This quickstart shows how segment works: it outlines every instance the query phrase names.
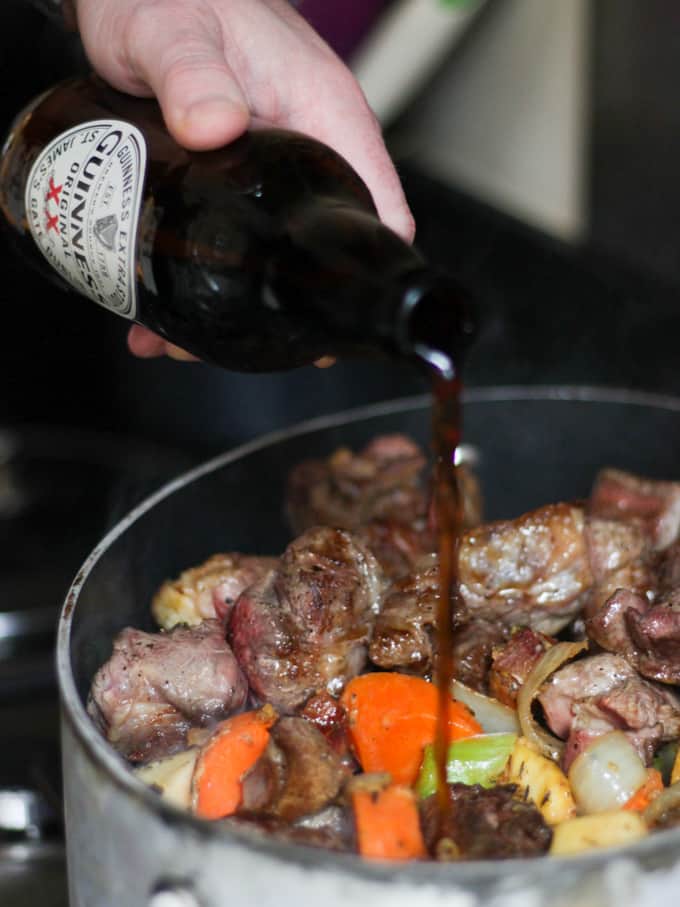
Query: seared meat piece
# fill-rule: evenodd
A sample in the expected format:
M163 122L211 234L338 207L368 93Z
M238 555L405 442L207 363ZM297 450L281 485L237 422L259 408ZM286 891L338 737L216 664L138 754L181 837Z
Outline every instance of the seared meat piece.
M658 579L648 537L639 524L588 517L586 533L591 566L595 582L584 598L582 616L586 619L593 617L618 589L624 589L652 598L658 583Z
M488 677L492 662L493 648L503 643L510 629L499 622L492 622L474 618L455 630L453 649L456 678L469 687L483 693L488 693Z
M434 534L425 528L418 528L393 520L374 520L355 530L355 534L371 551L378 561L386 577L396 579L406 575L424 563L435 561L436 538Z
M618 588L592 616L587 618L585 622L585 627L588 637L597 643L604 650L624 656L633 664L636 657L635 647L631 639L626 616L629 610L643 614L650 608L650 603L647 597L625 588Z
M657 565L658 590L658 594L661 598L669 596L676 588L680 587L680 541L676 541L662 554Z
M276 817L247 813L241 810L237 815L221 821L228 827L237 828L258 828L267 835L283 842L315 846L338 852L356 853L356 835L352 810L346 806L333 805L314 815L304 817L297 822L291 823Z
M394 582L385 598L382 609L377 618L369 649L369 657L374 664L388 670L398 669L426 676L434 669L439 572L436 565L413 573ZM481 620L471 620L457 629L454 635L454 658L457 678L477 690L486 691L486 681L493 646L503 641L507 632L501 623Z
M165 581L154 597L151 608L154 618L162 628L169 629L178 624L195 626L205 619L218 618L224 622L235 601L243 590L261 578L277 564L277 558L228 553L211 556L204 564L184 571L177 579Z
M442 830L444 837L453 840L458 847L461 859L499 859L535 856L547 852L552 839L552 832L540 812L533 804L516 798L516 785L498 785L488 790L478 785L470 786L457 783L448 786L452 804ZM432 855L436 853L438 822L438 803L436 794L426 800L421 807L422 824L426 843Z
M492 654L492 664L488 679L489 693L501 702L510 707L515 709L518 692L533 668L548 648L557 641L528 627L517 630L504 645L494 647Z
M296 532L315 526L324 525L356 531L378 560L387 576L396 578L414 569L421 556L436 551L436 532L434 513L425 474L426 459L420 448L404 435L386 435L374 439L362 452L355 454L346 448L338 449L328 460L312 460L301 463L289 474L287 504L289 521ZM475 526L480 522L482 503L478 480L470 466L463 464L458 467L458 479L463 502L463 527Z
M246 813L267 815L287 821L293 821L318 812L334 800L349 773L340 757L317 728L303 718L281 718L271 730L270 741L265 752L244 778L242 808Z
M434 633L437 612L439 571L436 565L413 573L394 582L387 593L381 610L376 620L369 648L369 657L374 664L387 670L400 669L423 675L429 673L433 667L434 647Z
M584 598L581 617L587 622L595 617L613 596L621 590L625 590L648 602L654 599L659 585L658 576L653 564L641 559L633 561L608 575L593 585ZM610 649L609 645L602 648Z
M334 751L345 758L349 752L349 723L347 711L342 704L331 696L325 691L321 691L310 698L301 710L300 715L315 726L323 735Z
M288 480L287 507L290 523L296 533L318 525L354 529L375 519L386 520L394 519L400 523L412 524L425 517L427 510L427 495L423 476L426 459L419 446L405 436L396 434L377 437L360 453L355 454L346 448L339 449L327 460L311 460L300 463L291 473Z
M591 515L613 520L638 523L649 537L652 547L656 550L663 550L676 540L680 531L680 483L646 479L620 470L608 468L601 471L596 478L589 502L589 511Z
M662 742L676 738L680 733L680 698L667 688L641 678L625 658L607 653L589 657L570 663L555 673L545 685L538 698L550 727L559 737L568 738L564 758L564 765L567 769L575 757L593 739L603 733L616 729L624 731L645 761L649 763L655 750Z
M625 589L618 589L606 602L585 624L588 635L604 649L623 656L645 677L665 683L680 684L680 589L673 593L668 600L651 605L648 597Z
M597 517L588 516L585 529L590 566L596 583L621 570L632 563L636 563L648 552L649 542L641 527L634 523L618 522Z
M502 521L486 524L465 533L461 540L459 560L459 575L460 589L470 617L501 622L506 626L527 625L545 634L555 634L579 612L582 594L592 585L593 579L585 537L583 510L566 504L555 504L534 510L512 521Z
M334 694L339 693L347 681L362 670L366 662L368 644L383 591L383 580L379 566L370 551L346 531L322 527L308 531L288 546L276 569L241 594L230 616L228 634L235 654L248 679L253 693L262 701L269 701L280 711L291 712L317 691L325 689Z
M178 627L170 632L150 634L131 628L123 629L115 639L112 656L94 676L87 708L111 744L130 761L141 762L159 758L182 746L190 725L206 725L224 718L244 705L248 691L246 681L225 639L222 624L216 620L207 620L194 628Z
M680 588L669 601L657 604L649 608L645 613L635 609L628 609L625 613L626 626L636 653L634 659L635 666L642 675L669 684L680 684Z

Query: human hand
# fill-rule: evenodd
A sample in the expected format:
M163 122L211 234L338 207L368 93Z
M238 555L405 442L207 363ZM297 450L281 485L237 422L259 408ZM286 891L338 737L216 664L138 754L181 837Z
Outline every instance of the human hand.
M131 95L158 97L168 129L180 144L195 151L222 147L247 130L251 116L310 135L340 152L367 183L382 221L410 242L414 236L414 223L395 170L383 142L379 126L355 78L320 37L285 0L75 0L81 38L92 65L111 85ZM176 358L193 358L137 324L130 331L128 345L137 356L150 357L166 353Z

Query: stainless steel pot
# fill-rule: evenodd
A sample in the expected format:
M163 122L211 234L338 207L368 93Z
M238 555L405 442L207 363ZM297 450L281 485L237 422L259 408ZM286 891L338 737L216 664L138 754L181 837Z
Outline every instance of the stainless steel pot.
M357 446L378 433L400 430L428 443L429 401L417 397L310 422L232 451L175 480L132 511L95 549L75 579L61 617L58 644L58 671L63 707L63 755L71 907L235 907L343 907L369 904L373 907L543 907L627 907L654 907L680 890L680 829L652 836L631 848L574 858L452 864L386 865L296 845L281 845L254 831L233 831L195 819L168 806L137 781L94 729L83 706L92 674L109 654L113 635L126 624L150 628L148 600L160 581L222 549L264 553L281 551L290 536L282 512L284 480L290 467L302 458L326 454L342 444ZM580 388L491 388L468 392L465 407L465 441L478 447L488 517L512 516L541 503L586 495L597 468L607 463L658 477L680 477L680 399L617 391Z

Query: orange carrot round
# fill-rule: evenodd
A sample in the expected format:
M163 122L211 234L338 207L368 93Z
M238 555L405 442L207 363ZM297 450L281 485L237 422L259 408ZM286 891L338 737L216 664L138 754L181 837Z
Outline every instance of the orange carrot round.
M380 791L358 790L352 794L352 802L354 813L359 853L366 858L393 860L409 860L418 859L426 856L415 795L410 788L392 785Z
M342 696L342 702L349 714L349 732L352 748L364 772L388 772L395 784L412 785L416 780L422 759L424 747L434 741L437 727L438 693L435 685L415 676L386 672L361 675L349 682ZM451 699L448 718L449 741L484 732L465 704Z
M260 710L238 714L221 723L212 737L204 747L197 761L193 781L193 796L194 812L205 819L220 819L235 812L242 799L242 779L263 753L269 741L269 729L277 718L275 711L269 705Z

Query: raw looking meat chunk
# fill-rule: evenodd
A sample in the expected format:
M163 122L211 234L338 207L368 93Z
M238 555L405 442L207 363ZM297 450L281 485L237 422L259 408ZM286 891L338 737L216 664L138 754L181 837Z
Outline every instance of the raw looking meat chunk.
M195 628L178 627L167 633L148 633L127 627L115 639L111 658L97 671L91 687L88 710L114 748L132 762L141 762L159 758L183 746L190 726L208 725L224 718L244 705L247 695L247 683L224 636L224 629L218 620L206 620Z

